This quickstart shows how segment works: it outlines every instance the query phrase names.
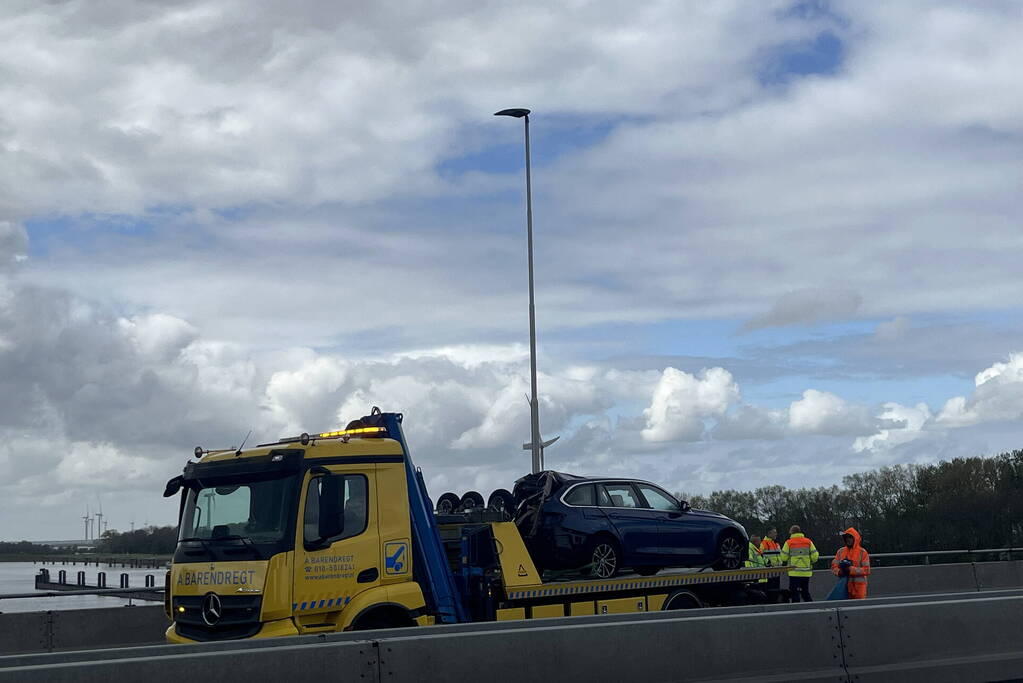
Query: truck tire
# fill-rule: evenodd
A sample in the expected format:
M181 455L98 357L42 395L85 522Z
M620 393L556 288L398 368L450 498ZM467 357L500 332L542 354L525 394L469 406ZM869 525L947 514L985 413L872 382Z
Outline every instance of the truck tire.
M662 606L662 610L666 611L668 610L695 609L703 607L703 602L696 594L689 590L685 589L677 589L666 598Z
M592 567L593 576L603 579L613 578L621 569L621 553L618 542L607 536L601 535L591 540L588 546L587 557Z
M487 503L487 509L491 511L504 513L509 517L514 514L515 508L515 500L512 494L508 491L504 489L496 489L490 496Z
M462 496L457 510L462 512L474 509L482 509L484 506L484 500L481 494L475 491L470 491Z
M438 514L453 514L458 508L460 503L460 499L455 493L447 492L440 496L435 509Z
M742 568L745 558L747 542L745 544L741 535L735 531L725 531L719 537L716 549L717 559L713 566L714 570L733 570Z

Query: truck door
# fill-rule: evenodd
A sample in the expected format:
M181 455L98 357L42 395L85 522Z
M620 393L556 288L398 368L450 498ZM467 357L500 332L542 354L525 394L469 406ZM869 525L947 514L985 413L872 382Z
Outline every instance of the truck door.
M376 493L376 469L373 464L319 466L306 473L300 505L298 536L296 540L293 612L298 626L313 627L337 622L343 609L358 593L380 585L383 570L380 566L380 555ZM342 526L340 532L325 540L319 537L321 497L330 487L323 485L326 472L338 479L334 483L340 499Z

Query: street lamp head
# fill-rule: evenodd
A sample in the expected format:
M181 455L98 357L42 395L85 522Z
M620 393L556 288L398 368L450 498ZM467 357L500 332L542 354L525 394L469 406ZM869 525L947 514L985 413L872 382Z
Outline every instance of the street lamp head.
M522 108L512 108L499 111L494 114L496 116L508 116L518 118L526 117L530 114L530 110Z

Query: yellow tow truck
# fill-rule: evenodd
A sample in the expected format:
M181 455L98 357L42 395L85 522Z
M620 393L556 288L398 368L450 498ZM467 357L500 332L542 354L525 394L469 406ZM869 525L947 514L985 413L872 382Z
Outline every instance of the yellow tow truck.
M168 482L164 496L180 495L179 540L166 580L165 609L172 622L165 635L169 642L184 643L407 626L667 610L742 602L750 584L786 573L787 567L755 568L711 572L676 570L650 576L624 575L606 579L584 577L543 581L515 524L506 514L478 510L459 515L434 515L421 471L414 466L402 430L402 414L373 411L340 431L302 435L244 450L208 451L198 447L182 473Z

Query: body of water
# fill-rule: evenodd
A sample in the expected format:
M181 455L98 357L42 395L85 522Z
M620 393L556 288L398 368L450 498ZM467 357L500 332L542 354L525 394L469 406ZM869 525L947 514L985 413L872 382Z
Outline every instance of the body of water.
M120 573L129 574L129 586L133 588L145 587L145 578L147 574L153 575L157 587L163 587L165 569L133 569L90 564L86 567L80 565L43 564L28 562L0 562L0 596L7 594L35 592L34 577L44 565L50 572L52 582L57 580L58 571L66 569L68 582L75 583L78 571L86 571L86 584L96 585L98 572L104 571L107 575L107 586L113 588L118 587ZM130 603L126 598L110 596L59 596L52 597L0 599L0 613L26 612L121 606ZM134 600L133 604L160 604L155 602Z

